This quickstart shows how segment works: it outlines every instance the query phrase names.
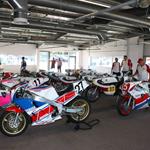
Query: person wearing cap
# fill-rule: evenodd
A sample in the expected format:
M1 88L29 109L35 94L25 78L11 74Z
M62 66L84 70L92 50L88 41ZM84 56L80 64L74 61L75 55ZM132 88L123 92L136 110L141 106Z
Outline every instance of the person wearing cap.
M139 58L137 62L138 63L136 71L133 76L137 75L139 80L142 81L150 81L150 67L146 64L145 63L145 62L143 58Z
M112 69L112 74L118 76L120 76L120 71L121 67L119 61L118 63L118 58L115 58L115 62L113 62L112 67L111 71Z
M130 71L131 74L132 72L132 64L131 59L127 59L129 58L125 55L123 60L121 64L122 71L123 75L124 75Z

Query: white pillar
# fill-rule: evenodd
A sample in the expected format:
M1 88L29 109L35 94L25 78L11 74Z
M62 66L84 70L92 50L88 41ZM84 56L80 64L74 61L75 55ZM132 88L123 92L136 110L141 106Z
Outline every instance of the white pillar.
M135 38L131 38L127 39L127 53L128 59L129 57L132 61L133 65L133 71L134 71L136 70L137 62L139 58L143 58L143 54L144 44L140 41L144 40L139 38L139 37L133 37Z

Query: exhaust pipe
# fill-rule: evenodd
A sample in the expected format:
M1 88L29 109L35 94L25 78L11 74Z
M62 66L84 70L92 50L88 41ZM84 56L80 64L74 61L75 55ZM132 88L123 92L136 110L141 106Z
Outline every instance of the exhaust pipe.
M27 16L28 10L28 1L26 0L7 0L10 5L14 10L14 18L13 23L16 24L23 25L28 24Z

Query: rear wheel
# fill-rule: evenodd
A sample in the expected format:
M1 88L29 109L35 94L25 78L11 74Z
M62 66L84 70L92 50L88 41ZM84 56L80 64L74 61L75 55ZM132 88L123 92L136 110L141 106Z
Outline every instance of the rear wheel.
M79 112L77 113L71 113L69 116L68 114L68 119L73 122L80 122L86 120L84 119L88 119L87 118L90 114L90 107L89 103L85 100L81 98L80 99L76 99L68 104L67 106L69 107L76 108L74 107L79 108L83 109Z
M0 122L0 129L2 133L8 136L16 136L22 134L26 129L28 125L28 121L25 114L23 113L9 112L5 112L1 115Z
M118 100L117 109L120 115L121 114L123 116L127 116L132 112L133 104L133 99L130 97L129 96L127 100L126 98L120 96L120 98Z
M89 102L94 102L98 100L100 96L100 93L98 88L96 87L89 87L88 89L87 87L86 94L86 98L87 98Z

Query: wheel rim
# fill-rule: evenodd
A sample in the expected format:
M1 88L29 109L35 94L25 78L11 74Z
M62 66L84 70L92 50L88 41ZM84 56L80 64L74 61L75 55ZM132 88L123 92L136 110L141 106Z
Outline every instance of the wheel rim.
M10 112L6 114L3 118L2 123L2 127L5 132L10 135L16 135L22 132L26 126L26 119L25 117L21 112L18 116L18 118L15 124L16 115L18 115L14 112Z
M129 114L131 112L132 108L132 101L129 105L128 107L128 101L126 100L122 100L120 103L120 111L123 112L121 113L126 115Z
M78 113L75 114L71 114L72 119L76 121L82 121L88 117L90 111L89 104L88 105L87 101L83 100L79 100L75 101L72 105L72 107L78 107L82 108L82 111Z
M99 93L97 89L93 88L92 88L88 90L87 95L88 99L91 101L93 101L99 98Z

